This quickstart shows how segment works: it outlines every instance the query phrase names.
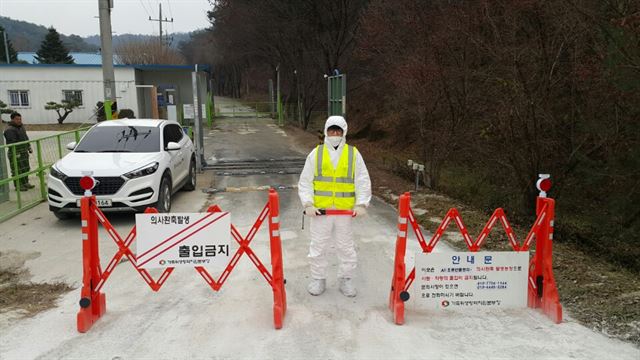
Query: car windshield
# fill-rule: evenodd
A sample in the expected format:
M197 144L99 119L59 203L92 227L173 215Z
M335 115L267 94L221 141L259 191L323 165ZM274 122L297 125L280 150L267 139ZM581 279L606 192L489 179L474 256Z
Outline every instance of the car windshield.
M155 127L129 126L102 126L94 128L85 135L74 151L79 152L159 152L160 148L159 129Z

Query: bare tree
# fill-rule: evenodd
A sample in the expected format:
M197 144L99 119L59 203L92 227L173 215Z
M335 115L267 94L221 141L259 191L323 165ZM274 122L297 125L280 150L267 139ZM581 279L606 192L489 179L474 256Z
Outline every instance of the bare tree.
M113 49L121 62L125 64L175 64L173 65L185 64L185 58L180 52L174 49L164 46L157 41L150 39L134 41L120 44Z

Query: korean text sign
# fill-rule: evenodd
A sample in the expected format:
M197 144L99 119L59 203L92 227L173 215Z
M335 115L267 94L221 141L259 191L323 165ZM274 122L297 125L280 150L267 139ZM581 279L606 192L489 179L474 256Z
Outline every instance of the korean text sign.
M527 288L529 256L529 252L456 252L454 253L424 253L416 254L415 266L416 272L416 303L431 309L500 308L510 308L527 307Z
M156 214L136 214L137 248L137 264L143 268L189 267L202 266L218 268L227 264L230 258L230 233L231 227L230 214L226 212L217 212L213 213L178 213Z

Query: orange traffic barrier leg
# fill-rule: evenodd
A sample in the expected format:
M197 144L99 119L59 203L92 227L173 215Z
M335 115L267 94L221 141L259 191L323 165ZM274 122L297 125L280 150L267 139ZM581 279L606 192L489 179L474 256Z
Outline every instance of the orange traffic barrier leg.
M562 307L559 301L559 296L555 279L553 273L552 261L553 257L553 231L555 215L555 200L544 197L538 197L536 207L537 219L532 230L535 234L536 246L536 252L530 265L528 306L532 308L540 308L544 314L556 323L562 322ZM527 242L524 246L528 246Z
M95 196L81 198L81 204L83 263L83 285L81 290L80 309L77 315L77 328L79 332L83 333L89 330L94 323L106 312L106 299L105 294L98 291L94 291L96 285L100 282L101 276L98 247L98 223L96 215L92 210L92 205L95 205Z
M393 315L394 322L399 325L404 324L404 302L408 300L408 292L405 291L405 284L406 268L405 259L409 212L410 204L410 193L404 193L399 200L399 207L398 211L399 215L397 229L397 236L393 275L391 286L389 302L389 308Z
M273 290L274 302L273 308L274 316L274 325L276 329L282 328L286 309L286 293L284 287L285 283L283 271L283 267L282 248L280 235L279 208L279 198L277 193L274 189L270 189L269 194L269 226L272 272L271 286Z

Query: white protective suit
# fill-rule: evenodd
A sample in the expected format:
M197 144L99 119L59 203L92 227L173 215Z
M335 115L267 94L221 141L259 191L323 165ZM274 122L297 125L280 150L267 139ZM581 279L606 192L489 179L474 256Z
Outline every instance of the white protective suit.
M311 242L308 256L311 270L312 279L326 279L328 262L326 251L332 240L335 240L335 245L340 263L338 278L354 278L357 264L357 256L353 239L352 222L352 216L338 215L310 217L310 224ZM371 199L371 184L368 172L361 154L357 151L355 170L355 205L367 207ZM298 189L299 196L303 206L314 203L314 190L313 186L314 172L316 168L316 147L308 155L299 180ZM343 116L332 116L327 119L324 130L325 137L327 137L327 128L336 125L343 129L342 141L336 149L326 144L332 164L336 167L342 151L346 142L347 124ZM336 232L332 238L332 230Z

